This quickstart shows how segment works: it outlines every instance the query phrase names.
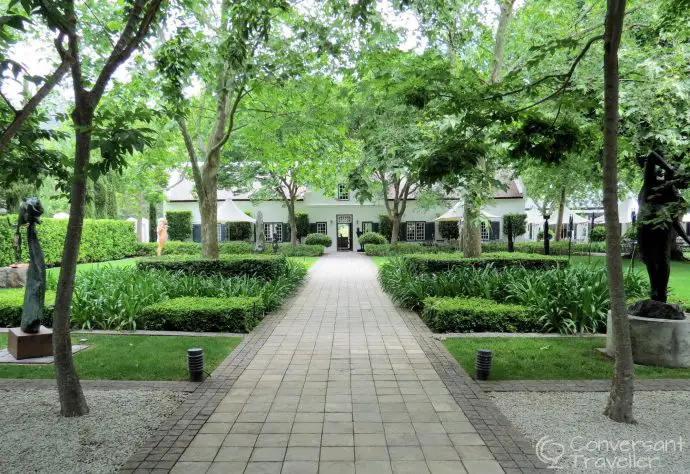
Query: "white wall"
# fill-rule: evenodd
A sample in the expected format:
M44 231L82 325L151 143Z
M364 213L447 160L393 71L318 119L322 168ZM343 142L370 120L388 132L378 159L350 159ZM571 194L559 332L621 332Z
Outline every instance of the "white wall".
M378 216L386 213L385 205L381 204L366 203L361 206L352 195L349 201L339 201L334 198L328 198L317 192L308 192L305 196L304 201L297 201L296 212L303 212L308 214L310 223L327 222L327 234L331 237L333 244L329 250L336 250L336 235L337 229L336 216L342 214L352 214L353 234L357 228L362 228L362 223L367 221L378 222ZM279 201L264 201L255 205L250 201L235 200L235 204L243 211L249 210L254 218L261 209L264 222L288 222L287 208ZM444 205L427 210L420 209L416 201L409 201L402 221L419 221L432 222L439 215L445 212L454 205L456 201L446 201ZM502 229L502 216L507 213L519 213L525 210L525 199L501 199L490 202L484 209L487 213L497 216ZM192 212L192 224L199 224L201 220L197 202L169 202L165 204L165 211L188 210ZM353 247L356 251L359 247L357 236L353 235ZM439 234L437 224L435 235L435 240L442 240ZM527 236L521 236L516 241L524 241ZM501 228L500 239L504 239Z

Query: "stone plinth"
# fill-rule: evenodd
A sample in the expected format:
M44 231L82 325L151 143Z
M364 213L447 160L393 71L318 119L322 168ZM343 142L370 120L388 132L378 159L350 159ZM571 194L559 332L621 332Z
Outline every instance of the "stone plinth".
M0 267L0 288L20 288L25 286L27 277L28 268L28 264L19 264L19 265L7 267Z
M636 364L649 365L673 368L690 368L690 320L686 313L686 319L682 320L660 319L653 319L629 315L633 359ZM607 323L607 339L606 354L614 356L614 346L612 334L611 315L609 311Z
M11 328L8 332L8 351L18 360L33 358L50 356L53 354L52 335L52 330L40 325L39 333L24 333L20 328Z

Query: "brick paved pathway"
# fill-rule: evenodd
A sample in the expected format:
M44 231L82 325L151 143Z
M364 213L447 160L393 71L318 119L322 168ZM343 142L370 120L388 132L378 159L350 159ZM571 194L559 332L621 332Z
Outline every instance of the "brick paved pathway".
M312 268L309 280L292 300L258 327L199 390L122 469L130 472L170 468L179 473L376 473L465 473L523 472L536 470L532 446L513 430L479 386L460 369L416 315L397 309L378 286L374 264L365 256L349 253L327 255Z

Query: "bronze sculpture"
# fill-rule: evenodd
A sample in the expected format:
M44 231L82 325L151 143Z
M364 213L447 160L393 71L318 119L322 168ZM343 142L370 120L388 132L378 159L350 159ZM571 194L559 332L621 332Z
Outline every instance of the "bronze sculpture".
M37 235L35 225L40 223L40 217L44 212L40 201L35 197L29 197L20 205L18 226L27 225L27 239L30 261L27 277L21 322L20 326L22 331L26 333L34 334L39 332L45 304L46 273L44 256Z
M638 197L639 211L637 237L642 260L646 264L651 286L651 299L666 304L668 297L668 285L670 274L671 248L674 237L674 231L690 245L690 240L680 224L681 217L687 212L688 204L678 189L690 188L690 176L685 172L681 172L669 165L659 153L653 152L640 160L640 165L644 167L644 183Z

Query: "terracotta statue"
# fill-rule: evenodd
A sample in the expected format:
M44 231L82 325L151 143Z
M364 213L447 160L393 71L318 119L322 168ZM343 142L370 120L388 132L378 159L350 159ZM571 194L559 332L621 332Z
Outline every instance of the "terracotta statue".
M651 285L651 299L663 303L667 302L667 294L670 271L671 248L675 232L690 245L690 241L679 221L687 211L688 205L679 190L679 186L683 189L690 187L690 176L684 176L666 162L660 154L653 152L646 157L640 159L640 165L644 167L644 182L638 198L639 209L638 224L638 242L643 261L646 265Z
M39 331L45 303L46 273L44 256L36 232L35 225L40 223L40 217L44 212L40 201L35 197L29 197L20 205L18 226L27 225L27 242L29 250L30 262L27 277L20 328L23 332L35 334Z
M158 225L157 231L158 237L157 256L160 257L162 253L164 247L167 241L168 235L167 237L167 232L168 222L166 218L162 218Z

